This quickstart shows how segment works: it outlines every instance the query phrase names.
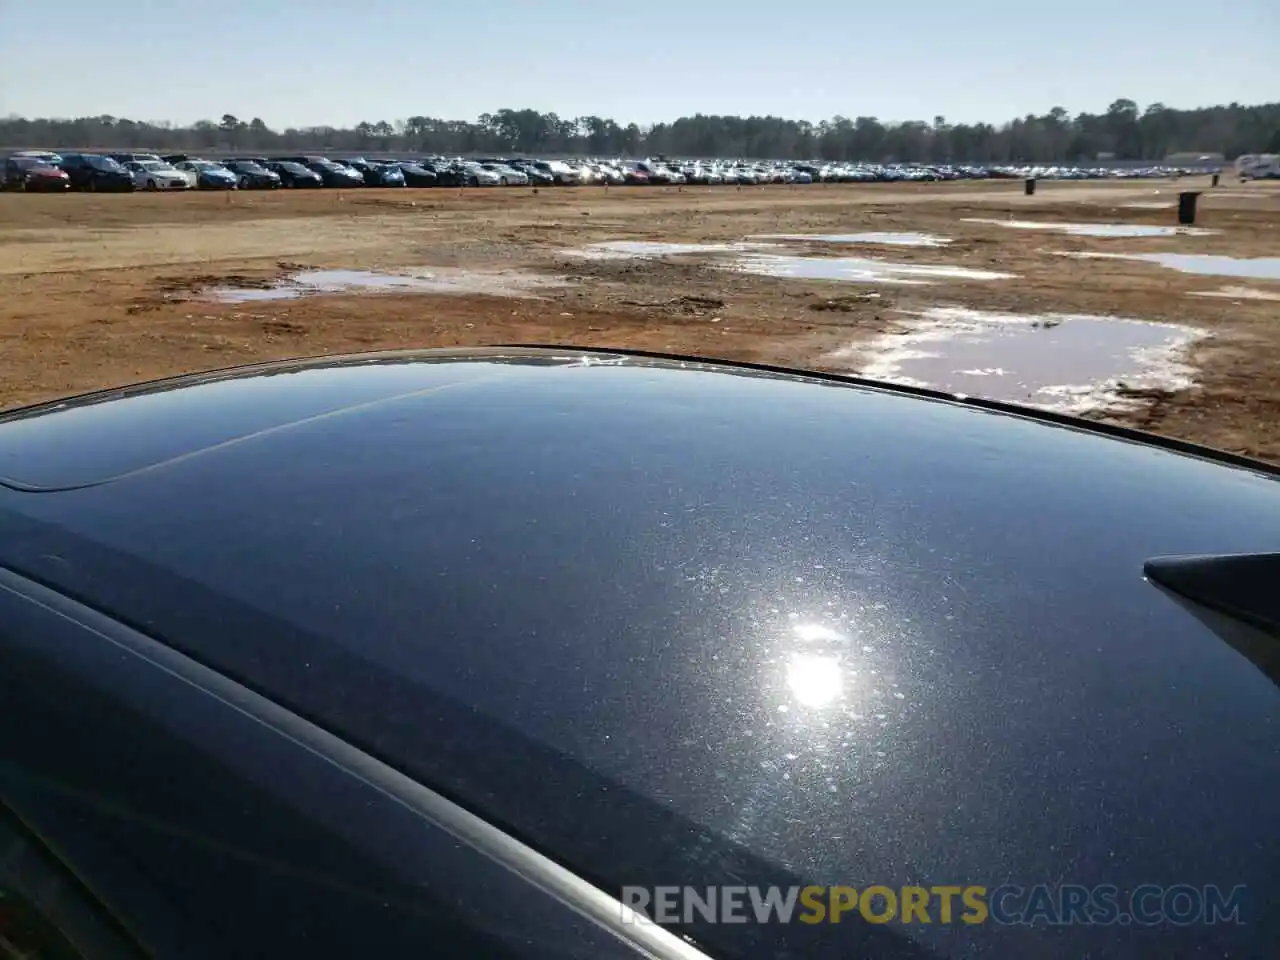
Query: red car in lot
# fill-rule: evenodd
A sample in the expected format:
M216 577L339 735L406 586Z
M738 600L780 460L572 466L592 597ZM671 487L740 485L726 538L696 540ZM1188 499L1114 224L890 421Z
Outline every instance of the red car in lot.
M28 191L65 191L70 189L70 179L67 173L43 158L19 156L5 158L2 175L0 173L0 188L7 190Z

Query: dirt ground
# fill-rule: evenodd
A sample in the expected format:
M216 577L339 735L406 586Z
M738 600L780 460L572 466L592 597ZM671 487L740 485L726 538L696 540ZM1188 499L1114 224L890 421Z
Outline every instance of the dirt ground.
M403 347L527 343L640 348L852 372L849 347L894 328L909 311L942 304L1025 313L1064 312L1174 321L1212 332L1190 354L1198 379L1191 389L1148 396L1137 411L1110 419L1280 463L1280 300L1194 297L1193 292L1240 286L1280 296L1280 281L1187 275L1142 261L1061 257L1059 252L1175 252L1280 258L1280 184L1134 182L1043 184L1031 198L1014 182L687 188L294 191L173 195L0 195L0 407L173 374L276 358ZM800 244L806 255L875 257L900 262L955 265L1015 274L1005 281L939 280L917 287L764 277L721 269L705 256L679 255L655 259L581 259L563 251L606 239L731 243L760 234L906 230L936 233L955 240L944 249ZM226 304L210 297L210 287L256 288L303 268L398 270L424 267L532 273L557 281L528 290L468 285L447 294L355 292ZM1126 239L1076 237L965 221L965 217L1173 225L1176 192L1204 188L1199 225L1218 231L1210 236Z

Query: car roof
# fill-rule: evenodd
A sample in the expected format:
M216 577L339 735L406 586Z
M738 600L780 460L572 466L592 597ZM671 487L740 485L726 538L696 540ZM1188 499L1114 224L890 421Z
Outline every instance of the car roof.
M1280 532L1280 486L1270 468L1185 452L1045 417L836 379L694 361L553 349L497 348L320 359L221 372L29 409L0 420L0 563L134 625L308 717L480 813L603 887L640 883L917 882L1141 884L1156 878L1208 878L1268 890L1280 865L1268 838L1279 830L1276 720L1280 689L1249 655L1259 633L1144 579L1144 563L1156 556L1274 551ZM741 936L862 947L875 957L950 950L945 929L791 928L709 931L737 953ZM1078 956L1120 929L1063 928L1046 956ZM1029 955L1030 931L966 930L998 956ZM1275 934L1274 923L1204 932L1246 953Z

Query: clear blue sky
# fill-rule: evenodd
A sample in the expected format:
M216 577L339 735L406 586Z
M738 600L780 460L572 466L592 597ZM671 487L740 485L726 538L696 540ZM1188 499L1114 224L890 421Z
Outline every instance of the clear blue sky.
M1117 96L1178 107L1280 100L1280 1L1236 0L1222 5L1186 0L916 0L909 2L714 0L623 2L616 0L480 0L464 3L321 0L176 0L166 3L0 0L0 114L66 116L103 114L185 123L230 112L245 120L258 115L275 127L399 120L417 114L464 120L507 106L648 123L697 112L777 115L814 120L867 114L890 120L1000 121L1060 104L1070 111L1101 112Z

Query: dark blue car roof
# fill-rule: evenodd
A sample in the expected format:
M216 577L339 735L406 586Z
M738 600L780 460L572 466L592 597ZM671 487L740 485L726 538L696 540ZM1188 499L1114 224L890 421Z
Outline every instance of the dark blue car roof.
M1279 777L1278 687L1244 652L1260 636L1144 580L1143 562L1156 555L1267 552L1280 544L1280 487L1269 473L1007 413L804 376L686 362L551 350L500 349L337 358L224 372L26 410L0 421L0 562L108 612L278 700L445 793L600 884L867 883L1245 885L1254 909L1247 926L1178 928L816 928L704 930L706 941L730 954L831 954L1078 957L1148 949L1250 956L1275 938Z

